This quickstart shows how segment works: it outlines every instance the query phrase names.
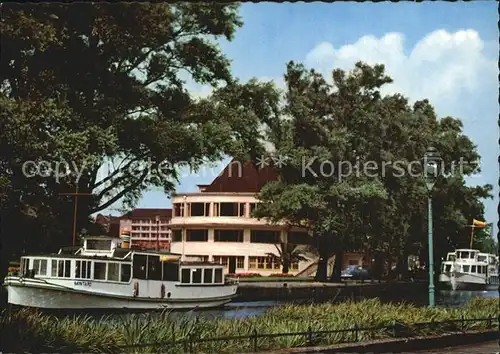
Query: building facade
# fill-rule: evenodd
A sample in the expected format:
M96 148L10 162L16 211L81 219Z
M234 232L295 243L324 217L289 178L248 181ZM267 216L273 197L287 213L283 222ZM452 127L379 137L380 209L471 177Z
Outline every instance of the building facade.
M131 235L131 247L135 247L153 249L157 247L161 250L169 250L171 241L171 232L169 227L172 215L172 209L157 209L137 208L139 209L134 209L120 217L120 231L130 231Z
M255 195L266 182L278 179L278 175L268 168L258 169L249 162L243 164L233 161L226 168L210 185L199 186L199 191L195 193L175 194L172 198L173 210L171 222L172 236L171 252L181 254L184 261L211 261L224 265L227 273L259 273L263 275L269 275L273 273L281 273L282 267L270 254L278 255L281 242L293 243L305 248L310 238L304 230L287 228L283 225L270 225L265 221L251 217L251 212L259 206ZM310 261L291 264L288 272L296 275L315 261L311 254Z

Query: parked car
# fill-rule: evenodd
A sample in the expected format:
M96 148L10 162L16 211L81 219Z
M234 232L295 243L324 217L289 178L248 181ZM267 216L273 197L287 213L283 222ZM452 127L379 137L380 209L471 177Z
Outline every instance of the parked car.
M370 278L368 270L363 268L363 267L356 265L349 265L348 267L341 272L341 278L347 280L347 279L358 280L366 280Z

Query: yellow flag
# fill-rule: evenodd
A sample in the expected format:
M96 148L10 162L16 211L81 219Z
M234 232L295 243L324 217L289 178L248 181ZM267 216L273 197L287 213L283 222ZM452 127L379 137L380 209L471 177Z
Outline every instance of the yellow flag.
M475 219L473 219L473 226L483 228L481 227L485 227L487 225L486 222L477 220Z

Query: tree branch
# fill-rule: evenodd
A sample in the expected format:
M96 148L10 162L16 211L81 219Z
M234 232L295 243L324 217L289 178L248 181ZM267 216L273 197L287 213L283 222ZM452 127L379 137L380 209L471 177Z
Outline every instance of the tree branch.
M133 183L129 186L125 188L120 192L110 199L103 204L95 208L90 211L91 214L104 209L111 205L123 197L126 193L140 185L144 180L148 174L150 170L146 169L145 169L142 174L138 179L138 180ZM102 193L99 194L102 195Z

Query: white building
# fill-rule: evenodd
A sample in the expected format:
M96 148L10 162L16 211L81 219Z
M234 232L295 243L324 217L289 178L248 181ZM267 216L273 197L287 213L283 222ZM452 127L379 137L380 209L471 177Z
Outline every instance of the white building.
M225 265L227 273L258 273L265 275L282 272L281 265L268 256L269 253L278 254L277 248L282 241L297 244L307 244L311 238L301 229L286 230L284 226L267 224L265 221L250 217L252 210L259 205L255 195L265 183L277 179L278 175L270 168L257 169L251 162L243 163L233 160L217 178L209 185L198 186L200 192L177 194L172 196L173 211L170 226L172 233L171 253L181 253L184 260L207 260ZM311 261L292 264L288 273L297 274L313 263L314 256L310 255Z

